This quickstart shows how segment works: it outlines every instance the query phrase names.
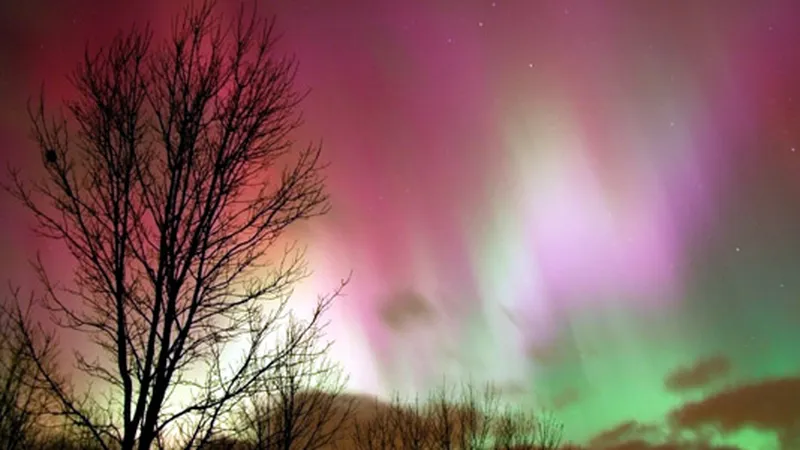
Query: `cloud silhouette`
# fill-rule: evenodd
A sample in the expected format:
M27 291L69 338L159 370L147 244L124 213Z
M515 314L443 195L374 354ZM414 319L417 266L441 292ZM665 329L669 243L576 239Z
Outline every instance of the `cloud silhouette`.
M724 433L732 433L747 427L776 432L786 450L800 448L800 376L771 379L733 387L711 395L702 400L685 404L670 414L669 419L673 425L680 428L697 430L710 427Z
M557 346L552 344L548 345L531 343L527 345L525 350L527 358L539 364L546 365L555 365L564 361L565 356L562 350Z
M413 324L426 321L435 317L435 311L431 306L429 301L417 292L407 290L397 292L388 297L379 311L380 317L384 324L391 329L395 331L400 331Z
M712 444L698 435L692 438L680 437L681 433L676 433L675 429L654 424L649 424L631 420L622 423L600 433L590 440L588 449L597 450L744 450L736 446Z
M652 440L656 436L661 434L660 428L656 425L641 423L637 421L631 420L619 424L607 430L601 432L591 439L589 444L590 448L617 448L616 445L632 441L640 441L644 442Z
M615 444L610 446L602 447L602 450L745 450L737 446L717 445L703 442L699 443L692 443L670 442L653 444L643 440L631 440Z
M669 391L676 392L681 392L705 387L730 373L731 367L730 361L725 356L719 355L696 360L693 365L685 367L681 367L668 375L665 380L665 386Z
M551 402L554 410L560 410L565 408L579 401L580 399L580 393L577 389L573 388L569 388L560 392L553 397Z

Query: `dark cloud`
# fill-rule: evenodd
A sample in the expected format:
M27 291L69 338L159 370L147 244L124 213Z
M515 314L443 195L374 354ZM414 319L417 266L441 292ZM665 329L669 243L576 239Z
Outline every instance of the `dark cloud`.
M590 440L588 449L597 450L744 450L735 446L716 445L711 443L697 435L692 439L680 439L675 437L676 433L667 427L651 424L642 423L635 421L627 421L600 433Z
M689 443L671 442L654 444L643 440L632 440L602 447L602 450L745 450L737 446L721 446L708 443Z
M561 335L553 339L528 339L525 343L525 352L527 359L541 365L554 365L578 363L582 363L588 359L597 357L602 354L602 350L595 344L575 341L573 336L567 335Z
M401 331L412 324L427 321L431 319L435 316L435 312L427 299L418 293L413 291L401 291L395 293L387 298L379 312L381 320L391 329L395 331Z
M562 391L556 395L552 399L552 403L553 409L557 411L565 408L577 402L581 398L580 393L577 389L573 388L569 388Z
M673 425L680 428L697 430L706 427L712 427L724 433L730 433L749 427L777 433L786 449L800 449L800 377L786 377L751 383L730 388L711 395L700 401L688 403L671 413L669 419Z
M745 450L735 446L711 444L712 436L729 435L748 428L763 432L774 432L781 442L781 450L800 450L800 377L784 377L731 387L713 394L701 400L687 403L670 413L665 426L630 421L624 422L600 433L590 440L588 448L599 450ZM677 372L671 376L681 381L680 386L704 386L728 372L729 364L720 360L710 363L710 358L695 364L692 368Z
M665 380L665 386L669 391L680 392L705 387L729 374L731 369L731 362L725 357L720 355L698 359L693 365L679 368L667 376Z
M526 354L529 359L543 365L554 365L564 361L564 354L556 345L548 345L528 344L526 350Z
M590 440L590 448L609 448L609 446L615 445L633 440L651 440L653 436L662 433L658 426L650 424L644 424L637 421L626 421L600 433Z

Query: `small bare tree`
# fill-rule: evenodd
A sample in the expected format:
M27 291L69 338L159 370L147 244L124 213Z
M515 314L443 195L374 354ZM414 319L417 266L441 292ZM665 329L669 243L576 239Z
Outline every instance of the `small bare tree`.
M491 438L493 424L499 409L499 390L493 385L488 383L481 389L477 389L472 382L467 382L462 385L462 391L457 415L458 423L458 448L465 450L486 449Z
M342 395L346 382L338 365L330 361L326 356L331 343L322 342L322 327L313 331L315 335L303 339L301 345L295 347L275 370L266 375L262 383L262 394L253 398L249 405L242 408L241 416L243 428L238 435L245 437L253 450L281 449L286 450L315 450L332 446L343 437L344 427L352 417L354 398ZM299 321L291 320L281 345L291 345L298 340L295 334L307 332L307 325Z
M535 448L542 450L555 450L561 447L563 440L563 434L564 428L563 424L556 420L552 414L548 413L538 414L535 423Z
M377 399L374 400L374 411L370 418L362 422L357 420L353 425L353 445L358 450L389 450L400 449L397 428L395 428L394 413L390 408L388 408Z
M398 394L394 395L390 406L391 418L390 422L391 426L399 436L400 448L408 450L424 450L429 447L431 439L431 429L430 424L426 422L424 407L421 403L418 396L414 396L414 401L409 405L404 405Z
M558 422L549 414L540 416L533 413L515 408L508 407L498 418L495 424L495 450L520 450L524 449L537 450L555 450L560 447L563 437L563 425Z
M472 450L492 448L499 450L557 450L561 445L564 427L550 415L536 415L515 407L500 408L499 391L491 382L482 389L476 388L471 382L465 382L459 395L445 383L432 391L425 406L417 399L411 404L404 403L396 394L389 406L376 402L374 413L367 421L355 424L355 445L358 450L398 449L409 450Z
M20 333L21 327L17 326L18 321L30 325L30 309L23 311L17 309L18 305L5 297L0 304L0 450L11 450L31 448L40 436L41 426L39 422L47 399L46 392L39 382L37 367L30 354L25 335ZM43 361L50 363L52 356L52 349L42 355ZM11 298L15 299L19 290L13 290Z
M453 402L453 390L444 379L441 386L433 391L429 397L426 409L426 419L431 428L429 448L437 450L451 450L457 448L458 440L458 432L460 405Z
M495 450L511 450L520 446L528 444L526 438L520 426L520 416L519 412L507 406L505 411L499 416L495 422L494 437Z
M296 109L302 97L292 88L297 63L290 57L275 56L274 24L242 11L229 22L215 13L213 1L189 7L174 21L170 38L154 46L150 30L135 28L116 37L107 48L87 53L71 78L79 96L65 104L69 117L47 118L43 99L30 109L34 138L41 151L44 180L25 179L13 169L7 189L37 218L39 234L63 242L77 264L73 284L63 287L53 283L42 259L37 258L36 267L45 291L43 302L62 327L84 333L104 356L95 359L76 351L77 369L112 389L109 402L92 395L82 398L45 361L42 347L30 345L31 357L61 406L58 412L89 432L103 449L147 450L166 432L179 426L190 447L210 439L221 421L232 414L232 405L253 392L263 375L278 368L312 333L298 332L281 349L271 349L269 337L287 313L291 287L306 274L302 254L290 246L282 255L275 245L293 223L325 213L328 207L321 170L319 145L295 150L290 135L301 123ZM225 348L244 343L246 349L235 362L222 359ZM317 304L316 319L337 291ZM67 132L73 124L78 128L74 137Z

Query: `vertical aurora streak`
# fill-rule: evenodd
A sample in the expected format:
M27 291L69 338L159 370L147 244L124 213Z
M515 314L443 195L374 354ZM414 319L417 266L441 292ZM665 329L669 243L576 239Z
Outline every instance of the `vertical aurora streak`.
M770 399L771 379L785 377L791 392L800 392L800 181L800 52L800 7L790 1L741 2L531 1L300 1L259 2L262 11L276 14L284 48L300 58L299 85L313 89L303 107L307 122L298 141L322 138L329 160L333 213L295 233L308 246L313 278L296 292L301 299L329 289L352 268L354 280L331 316L335 356L350 370L352 390L384 394L395 388L410 393L431 387L443 375L497 381L514 400L553 410L573 440L584 443L601 433L670 436L713 425L713 441L746 449L791 449L789 425L752 407L734 418L712 408L742 394L736 387L752 382ZM80 57L85 39L100 42L132 21L152 20L157 32L164 32L179 3L149 1L137 6L80 0L57 2L42 0L0 6L0 92L6 100L0 111L0 138L5 158L28 165L35 159L26 140L25 99L45 76L53 96L70 94L61 78ZM4 271L11 279L30 280L22 261L40 246L9 213L3 220ZM727 369L704 378L698 363L695 385L668 388L665 380L674 372L716 355ZM800 406L774 407L800 422ZM3 210L16 211L3 196ZM232 12L238 3L221 1Z

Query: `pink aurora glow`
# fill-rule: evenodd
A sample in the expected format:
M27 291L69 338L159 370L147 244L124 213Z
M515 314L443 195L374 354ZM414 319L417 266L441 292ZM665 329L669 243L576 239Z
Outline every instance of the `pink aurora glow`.
M552 340L561 330L561 320L589 307L612 304L666 311L680 302L687 276L687 253L710 233L717 219L715 207L731 188L731 159L753 137L766 104L796 72L784 64L788 50L774 43L798 40L788 3L775 2L771 9L726 3L725 19L718 18L716 2L581 2L446 2L364 1L351 10L323 1L269 3L285 33L283 47L296 53L301 63L299 86L314 88L304 107L307 123L299 140L324 138L326 152L333 165L329 176L334 212L298 234L309 242L314 279L297 293L309 297L329 289L352 269L354 277L332 323L338 358L351 370L355 389L381 390L411 378L424 384L452 365L466 372L509 373L522 379L534 363L524 360L527 347ZM84 39L104 39L132 20L153 20L159 33L178 4L151 1L113 15L77 0L53 10L30 52L22 82L32 93L41 78L67 69L80 58ZM91 28L62 19L72 8L90 11ZM479 336L489 344L474 352L467 336ZM409 292L426 306L404 307ZM401 375L391 373L411 359L416 364ZM60 94L69 90L57 79L49 87ZM23 142L24 127L20 131L6 141ZM388 309L397 317L387 324ZM83 34L64 30L81 27Z

